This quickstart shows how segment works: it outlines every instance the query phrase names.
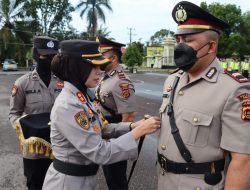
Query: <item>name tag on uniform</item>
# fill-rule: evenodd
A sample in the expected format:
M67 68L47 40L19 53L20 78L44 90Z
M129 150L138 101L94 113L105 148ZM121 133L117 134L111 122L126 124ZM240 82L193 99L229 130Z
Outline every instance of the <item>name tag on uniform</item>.
M36 90L26 90L25 93L26 94L41 93L40 89Z

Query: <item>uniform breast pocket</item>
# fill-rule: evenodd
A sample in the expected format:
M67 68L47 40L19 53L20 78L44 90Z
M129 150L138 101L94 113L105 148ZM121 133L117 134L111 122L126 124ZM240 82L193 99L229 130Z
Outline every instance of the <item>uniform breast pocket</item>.
M209 136L210 135L211 125L213 118L213 116L211 115L206 114L189 110L184 110L182 114L182 121L181 126L183 135L184 139L183 139L188 145L200 147L204 147L207 145Z
M42 101L42 95L39 93L31 93L33 94L28 94L26 97L26 103L27 105L41 103Z

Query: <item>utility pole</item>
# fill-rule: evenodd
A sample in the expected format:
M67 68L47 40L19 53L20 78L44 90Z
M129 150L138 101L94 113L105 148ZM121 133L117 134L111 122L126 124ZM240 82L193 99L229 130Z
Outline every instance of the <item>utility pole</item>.
M129 27L131 28L127 28L129 31L130 43L132 42L132 35L136 35L132 33L133 32L131 31L136 29Z

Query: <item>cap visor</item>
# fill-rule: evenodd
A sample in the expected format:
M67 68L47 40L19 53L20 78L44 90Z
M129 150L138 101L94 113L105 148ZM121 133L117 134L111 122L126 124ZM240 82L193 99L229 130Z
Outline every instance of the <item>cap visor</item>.
M110 62L110 60L101 56L100 57L96 57L91 59L91 58L86 59L93 64L96 65L100 65L98 66L103 65Z
M57 50L51 49L39 49L37 50L40 55L47 55L56 54L59 52Z

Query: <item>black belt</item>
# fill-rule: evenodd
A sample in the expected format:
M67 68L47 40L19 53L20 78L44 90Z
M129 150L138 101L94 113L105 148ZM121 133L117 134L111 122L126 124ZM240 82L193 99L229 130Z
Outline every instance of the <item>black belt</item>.
M122 115L120 114L113 116L105 116L105 119L110 123L118 123L122 121Z
M74 176L91 176L96 175L97 172L99 167L97 164L85 165L81 165L69 163L64 162L59 160L55 158L53 162L53 165L56 170L64 174Z
M197 174L214 173L219 172L224 170L225 160L226 159L223 159L211 162L197 163L179 163L169 160L163 155L158 153L158 161L163 171L170 172L177 174Z

